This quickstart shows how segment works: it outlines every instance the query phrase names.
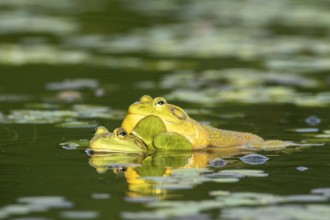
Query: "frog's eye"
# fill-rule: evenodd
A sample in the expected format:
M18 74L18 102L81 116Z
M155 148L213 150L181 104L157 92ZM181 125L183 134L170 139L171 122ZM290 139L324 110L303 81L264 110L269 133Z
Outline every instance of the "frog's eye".
M114 133L115 133L116 137L118 137L120 139L124 139L127 135L127 131L126 130L122 128L117 128L119 129L116 129Z
M161 106L163 106L167 104L166 100L163 98L156 98L154 101L154 105L158 107Z
M119 133L119 135L124 137L125 136L127 135L127 132L123 131Z

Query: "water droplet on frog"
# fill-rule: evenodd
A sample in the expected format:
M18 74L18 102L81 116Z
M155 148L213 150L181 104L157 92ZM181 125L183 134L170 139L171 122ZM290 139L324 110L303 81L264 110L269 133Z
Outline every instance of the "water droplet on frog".
M319 117L315 116L312 115L312 116L307 117L305 120L306 123L311 126L315 126L321 123L321 119Z
M269 158L265 156L258 154L248 154L250 155L246 155L240 158L240 160L244 162L245 163L254 165L261 164L262 164L269 160Z

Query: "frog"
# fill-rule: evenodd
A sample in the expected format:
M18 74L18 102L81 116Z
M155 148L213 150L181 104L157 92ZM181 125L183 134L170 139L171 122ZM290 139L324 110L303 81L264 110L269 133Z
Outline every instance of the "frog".
M94 136L89 143L89 148L94 152L99 152L104 153L111 152L115 152L138 153L142 153L146 151L147 147L143 141L139 138L134 135L130 134L123 128L117 128L111 133L106 127L102 126L97 126Z
M89 144L90 150L97 152L111 152L134 153L145 153L150 151L161 150L191 150L192 146L190 142L182 135L175 132L167 132L166 127L163 121L157 116L150 115L144 118L137 123L134 127L131 132L127 132L125 128L120 127L115 129L111 134L106 127L102 126L97 127L94 137L91 140Z
M122 122L121 127L125 129L129 132L132 132L136 124L145 117L152 115L159 117L164 123L168 132L174 132L184 136L191 144L194 149L201 149L209 147L226 147L241 146L255 148L272 148L276 149L283 148L290 145L290 142L278 140L265 140L261 137L252 133L227 130L217 128L203 124L190 117L181 107L168 103L165 98L161 97L152 98L150 95L143 95L140 99L129 106L127 114Z

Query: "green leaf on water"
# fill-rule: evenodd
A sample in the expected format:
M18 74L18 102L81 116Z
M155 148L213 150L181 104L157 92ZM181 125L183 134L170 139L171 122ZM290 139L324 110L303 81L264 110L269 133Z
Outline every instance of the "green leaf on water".
M154 140L154 145L157 149L164 150L178 150L182 151L187 150L192 150L192 144L183 136L177 133L173 132L165 132L167 133L162 133L156 136Z
M159 117L151 115L149 115L138 122L134 128L133 132L132 133L144 141L144 142L148 147L150 149L155 149L154 144L153 146L153 141L157 135L162 134L160 133L166 132L166 128L164 123L163 122Z

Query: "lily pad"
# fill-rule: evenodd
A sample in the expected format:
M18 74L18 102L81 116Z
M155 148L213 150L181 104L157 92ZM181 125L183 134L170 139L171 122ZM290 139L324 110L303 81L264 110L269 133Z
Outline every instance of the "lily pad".
M94 79L67 79L61 82L54 82L46 84L46 88L49 90L73 90L89 88L90 89L94 89L98 87L98 81Z
M157 149L162 150L168 150L183 151L187 150L191 151L192 149L192 144L183 136L177 133L173 132L164 132L166 133L162 133L156 136L154 140L154 145Z
M89 140L85 139L81 139L79 140L73 140L66 142L61 143L59 144L63 149L70 150L83 149L84 149L88 146L89 142Z
M155 149L153 142L156 136L167 131L165 125L160 118L156 116L151 115L144 118L137 123L132 133L144 141L144 142L148 147L150 149Z

